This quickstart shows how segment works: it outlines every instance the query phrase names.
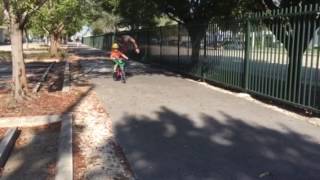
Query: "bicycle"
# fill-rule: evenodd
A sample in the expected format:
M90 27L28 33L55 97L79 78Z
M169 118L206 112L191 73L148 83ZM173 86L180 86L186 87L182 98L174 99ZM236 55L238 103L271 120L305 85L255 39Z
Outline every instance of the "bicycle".
M125 64L126 64L124 60L120 59L116 59L112 61L116 64L114 65L117 66L115 72L113 74L113 80L116 81L120 80L123 82L121 83L126 83L126 77L124 67L125 69Z

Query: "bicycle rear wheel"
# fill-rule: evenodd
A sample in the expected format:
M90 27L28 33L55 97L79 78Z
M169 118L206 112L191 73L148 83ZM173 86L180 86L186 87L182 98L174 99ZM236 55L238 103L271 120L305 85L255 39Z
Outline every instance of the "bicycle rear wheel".
M121 71L121 79L122 83L126 83L126 81L125 72L123 71Z
M113 78L114 79L112 80L117 81L117 72L113 72L113 76L112 74Z

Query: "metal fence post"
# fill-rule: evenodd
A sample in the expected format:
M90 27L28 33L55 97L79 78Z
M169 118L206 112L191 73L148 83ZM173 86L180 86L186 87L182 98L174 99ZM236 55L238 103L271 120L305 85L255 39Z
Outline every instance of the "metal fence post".
M95 45L95 39L96 37L94 35L93 42L93 47L96 48Z
M206 30L204 38L204 56L206 59L207 55L207 30Z
M103 39L103 50L107 51L107 34L104 34Z
M245 55L243 71L244 72L243 81L243 86L244 90L248 90L249 72L249 67L250 49L250 38L251 28L250 15L247 17L248 19L246 23L245 38Z
M159 27L160 33L160 61L162 58L162 39L163 41L162 33L162 29L163 28Z
M178 40L177 44L178 52L178 69L180 66L180 23L178 23Z
M147 32L147 41L146 50L145 54L146 52L146 56L149 60L150 56L150 31L152 30L148 29Z

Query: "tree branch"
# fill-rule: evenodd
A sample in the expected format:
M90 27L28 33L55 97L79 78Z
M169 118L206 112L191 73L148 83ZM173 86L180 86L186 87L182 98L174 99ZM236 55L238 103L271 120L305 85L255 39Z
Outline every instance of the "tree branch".
M10 4L9 0L3 0L4 6L4 13L5 17L9 20L11 18L10 9Z
M20 28L23 29L24 28L26 23L27 23L28 16L28 12L27 11L25 12L21 15L20 26Z
M31 9L30 11L26 11L22 14L20 22L20 27L23 28L24 28L24 27L27 22L29 17L34 13L40 9L48 0L39 0L38 2L37 0L36 7Z
M36 8L31 9L31 10L28 14L30 15L39 10L48 0L38 0L40 1L36 1L38 2Z
M63 31L64 27L65 27L63 23L61 22L59 25L57 30L59 33Z
M171 19L179 23L184 24L184 22L177 18L169 12L166 12L166 15Z
M42 27L43 30L48 34L49 34L49 30L45 27Z

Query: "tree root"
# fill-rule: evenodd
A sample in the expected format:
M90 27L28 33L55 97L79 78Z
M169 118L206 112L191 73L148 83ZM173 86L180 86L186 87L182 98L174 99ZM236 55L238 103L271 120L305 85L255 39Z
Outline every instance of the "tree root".
M26 101L30 101L34 100L38 97L37 94L29 93L24 96L24 97Z

